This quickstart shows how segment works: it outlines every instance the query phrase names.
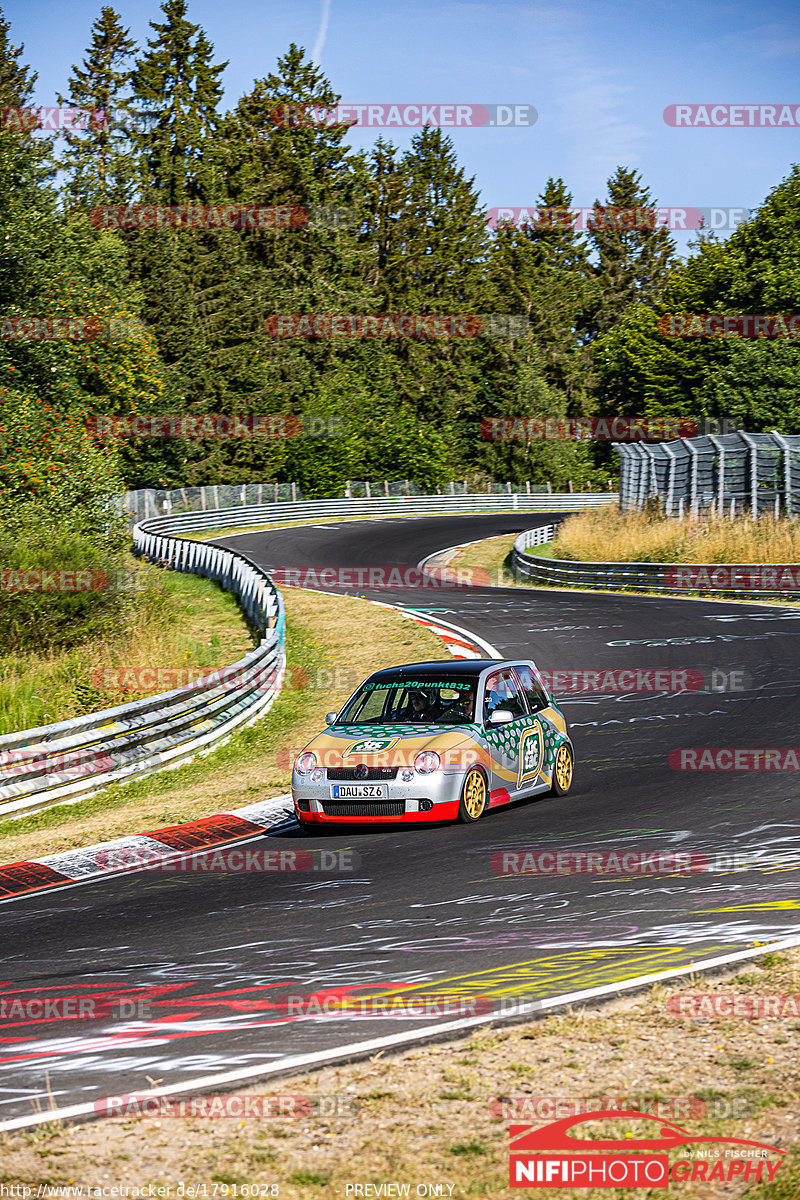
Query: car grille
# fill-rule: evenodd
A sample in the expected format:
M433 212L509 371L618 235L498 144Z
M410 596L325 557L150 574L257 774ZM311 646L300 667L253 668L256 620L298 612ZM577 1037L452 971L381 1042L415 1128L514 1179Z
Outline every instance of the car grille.
M357 802L346 802L324 801L322 805L324 815L346 817L382 816L386 817L403 815L405 811L404 802L367 801Z
M366 782L396 779L398 768L368 766L366 774L355 774L356 767L338 768L327 768L327 779L331 781Z

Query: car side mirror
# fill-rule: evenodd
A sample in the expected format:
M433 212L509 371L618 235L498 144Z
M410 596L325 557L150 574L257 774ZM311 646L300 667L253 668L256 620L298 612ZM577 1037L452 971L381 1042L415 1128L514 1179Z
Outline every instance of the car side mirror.
M326 713L325 718L325 723L329 726L334 724L338 716L337 712L334 711Z
M493 711L489 717L489 724L494 725L504 724L514 720L514 714L509 710L498 708Z

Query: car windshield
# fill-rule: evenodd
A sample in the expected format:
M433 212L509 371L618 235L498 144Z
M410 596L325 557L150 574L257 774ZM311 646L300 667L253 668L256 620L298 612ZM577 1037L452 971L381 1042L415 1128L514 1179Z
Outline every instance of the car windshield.
M450 725L463 725L471 723L474 719L477 679L451 678L435 675L420 677L398 677L366 681L341 713L336 724L381 724L400 723Z

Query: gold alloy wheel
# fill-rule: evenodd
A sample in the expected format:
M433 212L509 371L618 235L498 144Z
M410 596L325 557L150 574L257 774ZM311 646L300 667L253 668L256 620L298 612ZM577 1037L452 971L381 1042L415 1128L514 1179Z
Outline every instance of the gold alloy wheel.
M562 742L557 752L554 770L554 783L559 794L566 794L571 786L573 771L573 764L572 755L566 742Z
M487 797L486 782L481 772L476 769L471 769L467 776L463 788L459 814L462 820L475 821L482 815L485 809Z

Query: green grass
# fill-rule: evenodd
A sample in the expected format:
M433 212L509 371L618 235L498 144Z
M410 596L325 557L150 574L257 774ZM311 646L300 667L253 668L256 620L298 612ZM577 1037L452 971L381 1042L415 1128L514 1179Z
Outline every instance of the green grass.
M131 602L131 613L115 635L49 655L17 652L0 655L0 734L34 728L117 706L148 693L135 685L135 672L141 668L191 670L194 677L235 661L257 645L233 596L204 578L165 570L131 560L140 582L138 595ZM153 687L153 692L168 690L175 684ZM119 686L112 682L119 676Z
M284 688L276 703L264 719L234 733L226 743L211 752L177 768L161 771L126 784L114 784L96 794L70 805L57 805L34 814L0 822L0 837L68 826L77 818L117 810L122 799L127 803L155 796L180 801L182 792L190 785L204 778L211 772L230 772L254 750L263 751L266 744L276 748L292 743L292 730L305 718L308 705L313 698L307 691ZM287 669L303 668L311 674L319 655L315 635L287 617ZM241 805L263 798L263 789L259 788L253 797L242 796ZM179 811L163 813L165 822L182 820Z

